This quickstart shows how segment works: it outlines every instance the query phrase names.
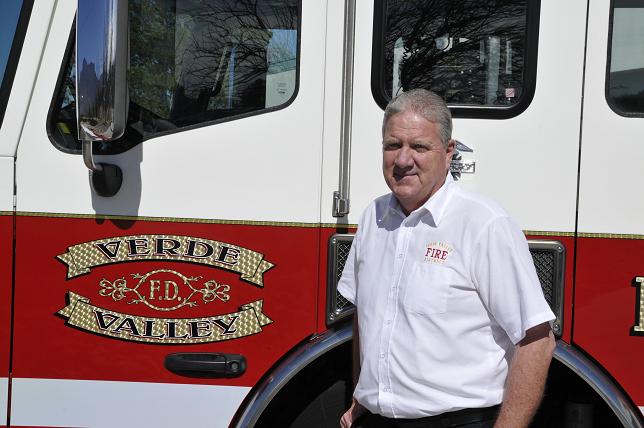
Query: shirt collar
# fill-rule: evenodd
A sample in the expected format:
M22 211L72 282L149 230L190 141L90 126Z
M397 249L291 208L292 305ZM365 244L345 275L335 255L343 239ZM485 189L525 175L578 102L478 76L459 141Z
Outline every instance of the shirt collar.
M411 213L410 216L415 214L422 215L425 213L429 213L433 218L435 225L439 224L449 199L449 188L454 182L452 174L448 172L445 181L438 191L431 196L423 205ZM385 219L391 215L397 215L403 218L406 217L396 197L391 192L388 202L388 208L383 217Z

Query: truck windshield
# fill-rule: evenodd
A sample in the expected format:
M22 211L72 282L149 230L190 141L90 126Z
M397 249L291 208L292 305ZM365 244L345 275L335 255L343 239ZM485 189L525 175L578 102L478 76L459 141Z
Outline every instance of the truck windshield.
M12 47L15 46L14 52L19 49L20 41L14 42L15 37L21 10L23 6L23 0L3 0L0 6L0 77L2 83L0 87L0 124L2 121L13 78L13 74L15 67L8 66L12 51ZM14 58L18 59L15 53Z

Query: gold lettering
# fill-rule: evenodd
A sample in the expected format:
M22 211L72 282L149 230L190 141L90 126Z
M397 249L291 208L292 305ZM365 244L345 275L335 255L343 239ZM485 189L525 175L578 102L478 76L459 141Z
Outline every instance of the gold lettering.
M179 292L179 288L176 282L170 280L166 280L165 282L164 280L165 288L165 294L164 299L167 300L176 300L178 297ZM174 293L171 297L170 295L170 286L172 285L174 292Z
M155 300L155 293L156 291L160 291L160 280L156 280L152 279L154 280L150 280L150 293L149 300ZM159 300L163 300L163 297L160 297Z
M222 246L219 254L217 260L222 263L228 265L235 265L238 263L238 259L240 251L232 247Z

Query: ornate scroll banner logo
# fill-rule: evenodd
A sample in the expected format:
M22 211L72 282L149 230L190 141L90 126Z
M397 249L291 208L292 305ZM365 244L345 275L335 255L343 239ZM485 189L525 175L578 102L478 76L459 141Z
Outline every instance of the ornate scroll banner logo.
M91 272L91 268L104 265L129 261L152 260L180 261L196 263L225 269L240 274L241 279L263 288L263 274L274 266L271 262L263 259L263 254L245 248L222 242L194 237L169 235L137 235L109 238L77 244L68 248L67 252L56 257L68 266L67 279Z
M123 277L110 281L104 278L99 282L101 296L111 297L116 302L130 296L129 304L137 304L142 303L151 308L160 311L170 311L179 309L185 306L192 307L198 306L198 300L205 304L218 300L226 303L230 298L229 294L230 286L225 284L220 284L213 280L206 281L200 286L196 285L202 277L187 277L176 271L165 269L159 269L143 275L136 273L131 275L136 283L131 289L128 285L127 280Z
M91 304L89 299L72 292L68 292L69 304L57 313L66 318L68 324L87 331L110 337L140 342L166 344L186 344L214 342L235 339L261 332L263 327L273 321L262 313L262 299L241 306L237 312L209 317L182 319L176 318L154 318L131 315L108 310Z

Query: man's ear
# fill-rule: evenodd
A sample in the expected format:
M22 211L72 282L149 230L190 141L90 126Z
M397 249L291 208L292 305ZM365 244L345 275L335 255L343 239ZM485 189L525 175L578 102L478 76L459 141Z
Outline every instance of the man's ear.
M452 157L455 151L456 143L454 139L450 139L448 142L446 149L448 165L449 167L449 163L450 161L451 163Z

